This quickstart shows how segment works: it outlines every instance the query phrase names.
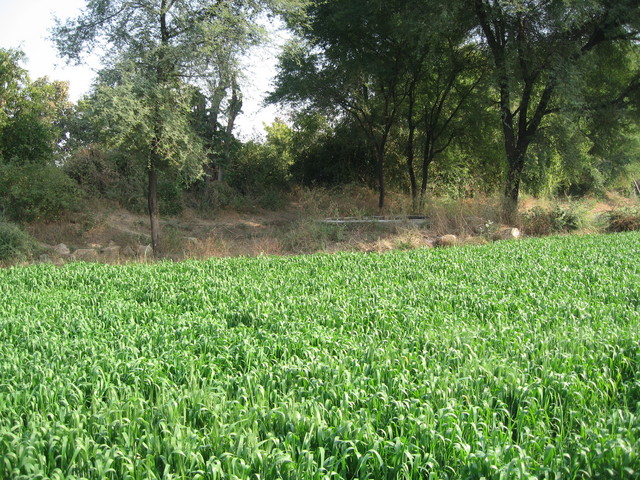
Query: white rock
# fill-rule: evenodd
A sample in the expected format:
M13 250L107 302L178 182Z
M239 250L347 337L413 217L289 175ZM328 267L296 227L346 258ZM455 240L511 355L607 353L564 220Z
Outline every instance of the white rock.
M521 234L518 228L506 227L496 232L493 237L494 240L501 240L516 239L520 238Z

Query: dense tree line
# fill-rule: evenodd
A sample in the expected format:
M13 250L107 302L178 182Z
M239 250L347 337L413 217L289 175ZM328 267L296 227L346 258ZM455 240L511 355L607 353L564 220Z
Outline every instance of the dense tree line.
M501 162L506 213L514 211L527 167L534 162L531 149L574 124L589 138L605 133L594 120L604 111L618 110L614 116L623 123L638 110L638 30L640 26L640 11L636 1L594 2L475 0L471 2L444 2L437 0L387 2L334 0L327 2L312 2L307 7L307 23L291 26L296 35L281 57L277 87L271 98L333 117L347 114L362 130L376 159L380 209L384 206L386 156L392 136L404 144L409 183L414 200L425 193L430 165L449 148L464 148L471 157L479 153L464 143L475 135L471 130L480 128L485 137L493 139L499 132L504 153L493 161ZM421 186L419 190L414 169L416 144L422 144ZM493 124L478 125L488 113L494 117ZM624 129L621 124L606 133L615 135Z
M142 208L143 191L149 213L154 251L160 256L159 214L176 212L186 201L206 210L249 196L277 206L277 194L296 184L331 186L358 181L379 190L379 209L383 209L388 188L409 192L418 211L429 194L461 196L497 192L503 197L505 217L514 217L521 190L536 194L581 194L609 188L623 177L630 186L640 174L640 10L636 0L453 0L224 0L147 0L136 2L89 0L79 17L58 23L52 35L62 56L80 62L84 53L99 46L104 63L91 92L75 106L68 102L64 83L29 79L20 65L20 52L0 50L0 203L6 216L25 220L54 214L71 206L77 189L118 200L131 208ZM291 121L272 124L264 141L239 142L234 136L234 123L242 108L239 60L246 49L263 41L265 22L275 14L284 19L292 37L280 55L278 74L268 101L290 106ZM39 180L42 194L40 199L33 191Z

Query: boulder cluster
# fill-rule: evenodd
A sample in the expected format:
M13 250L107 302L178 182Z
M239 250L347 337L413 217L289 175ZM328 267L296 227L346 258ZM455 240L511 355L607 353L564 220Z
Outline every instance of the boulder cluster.
M123 247L112 242L105 246L92 244L82 248L78 248L73 250L63 243L48 248L48 253L44 253L40 255L39 260L43 262L59 264L75 261L94 262L115 262L135 260L143 260L152 256L153 252L150 245L140 245L135 249L130 246Z

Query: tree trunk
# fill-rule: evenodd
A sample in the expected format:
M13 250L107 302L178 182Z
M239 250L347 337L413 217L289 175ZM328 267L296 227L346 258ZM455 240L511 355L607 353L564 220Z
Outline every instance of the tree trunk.
M422 171L422 179L420 193L420 206L424 207L426 195L427 186L429 177L428 169L434 158L434 153L432 135L428 133L426 141L423 154Z
M407 149L407 166L410 180L410 184L412 201L413 208L416 209L417 205L418 197L417 181L414 169L413 162L414 158L413 141L413 133L411 130L409 136L410 137L409 142L410 142Z
M211 140L212 144L215 140L215 133L218 129L218 117L220 112L221 104L226 94L227 90L226 86L219 86L214 89L211 99L211 106L209 110L209 114L208 119L211 131L214 135Z
M519 193L522 173L524 166L524 153L519 151L511 151L508 156L508 168L503 200L503 210L504 220L508 223L514 223L517 217Z
M384 154L386 139L385 139L380 146L376 147L377 171L379 190L379 210L382 211L384 207L385 192L384 173Z
M411 85L410 92L408 96L408 109L407 118L409 133L408 131L407 148L407 167L410 180L410 184L412 201L412 204L414 211L417 207L418 193L417 186L417 182L413 164L414 160L414 142L416 126L415 124L414 117L415 97L414 93L416 82L414 81Z
M241 111L242 105L242 98L241 93L237 84L234 79L232 86L232 95L228 111L227 123L225 132L223 162L218 162L217 169L217 181L222 183L224 170L229 163L230 156L233 137L233 131L237 117Z
M162 252L160 243L159 212L157 193L157 170L161 157L159 150L162 133L162 122L159 110L159 105L156 103L154 107L154 138L152 142L151 151L150 162L148 166L148 209L150 218L151 238L153 253L156 258L162 258ZM169 33L167 25L167 11L168 7L167 0L162 0L161 4L160 19L160 36L161 44L165 47L169 42ZM166 60L162 50L156 72L157 76L157 80L160 85L164 85L166 81L168 69L165 64Z
M162 253L160 244L159 229L159 212L157 194L157 171L153 162L148 169L148 208L150 217L151 235L153 253L156 258L162 258Z

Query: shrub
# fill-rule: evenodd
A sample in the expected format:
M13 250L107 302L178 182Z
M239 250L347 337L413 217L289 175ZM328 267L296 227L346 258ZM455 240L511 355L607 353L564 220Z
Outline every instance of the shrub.
M0 165L0 208L8 219L18 221L28 221L55 218L65 211L77 209L78 193L77 185L59 168L54 166L28 165Z
M569 232L578 230L581 226L583 222L579 213L574 208L564 208L557 205L549 212L550 221L554 232Z
M255 199L259 198L269 192L283 192L289 190L289 166L287 158L270 145L265 145L248 142L230 165L226 174L226 179L231 186L242 194Z
M283 250L297 254L302 254L325 250L330 243L345 241L346 235L344 225L335 225L322 223L309 219L299 222L285 232L281 239Z
M99 148L87 147L77 152L63 164L63 169L68 176L77 182L82 189L90 195L95 195L108 196L117 190L116 186L120 178L119 173L115 167L114 162L110 159L108 155Z
M536 206L524 213L522 218L523 224L523 229L527 234L536 235L547 235L551 233L551 226L547 215L542 207Z
M247 199L236 190L225 182L214 182L201 179L190 186L186 196L186 201L188 206L197 210L202 214L210 214L221 210L228 207L238 210L244 210L248 208L249 203Z
M524 213L523 218L523 229L527 234L536 235L547 235L555 233L566 233L578 230L582 226L583 222L581 214L575 208L568 208L558 205L546 210L541 207L537 206Z
M640 209L638 208L632 209L628 208L612 211L607 213L605 218L607 223L606 228L607 232L619 232L640 230Z
M166 215L176 215L181 213L184 209L184 198L182 188L178 181L172 178L168 178L168 175L162 175L158 182L158 198L160 213Z
M1 220L0 221L0 261L23 260L32 256L38 250L38 245L35 239L20 229L17 225Z

